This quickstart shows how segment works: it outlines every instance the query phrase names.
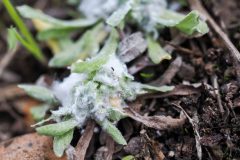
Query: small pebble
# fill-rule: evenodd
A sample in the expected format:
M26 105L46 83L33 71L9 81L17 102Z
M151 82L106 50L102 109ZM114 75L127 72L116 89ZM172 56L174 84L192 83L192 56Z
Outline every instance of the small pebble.
M169 151L168 156L170 157L174 157L175 155L174 151Z

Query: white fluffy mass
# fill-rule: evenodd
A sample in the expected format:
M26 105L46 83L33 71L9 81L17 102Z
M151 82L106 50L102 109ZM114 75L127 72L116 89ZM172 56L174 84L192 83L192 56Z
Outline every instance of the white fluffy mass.
M121 111L125 104L125 99L132 99L136 96L136 92L140 89L137 89L128 85L133 79L133 77L127 73L127 69L126 65L119 60L114 54L109 59L107 63L101 66L92 78L92 73L80 73L82 74L73 73L71 74L61 82L57 81L52 84L52 89L56 97L61 103L61 105L58 110L51 112L56 121L61 121L61 117L69 116L73 117L78 123L79 127L83 126L86 120L89 118L95 119L98 123L109 117L109 110L114 107L114 109Z
M68 77L64 78L64 80L62 82L58 81L54 81L51 87L51 89L56 97L61 103L63 106L67 106L71 105L72 97L72 91L75 85L80 82L85 80L88 77L84 74L71 73Z

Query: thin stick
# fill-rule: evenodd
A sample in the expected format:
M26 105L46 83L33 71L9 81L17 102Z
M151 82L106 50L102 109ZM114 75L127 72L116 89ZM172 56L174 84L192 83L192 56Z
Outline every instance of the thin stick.
M107 138L106 147L107 145L108 151L106 156L106 160L112 160L113 155L114 151L114 143L115 143L113 139L111 139L113 138L108 135Z
M95 125L96 125L94 121L89 121L87 124L87 126L77 145L76 148L75 156L77 160L84 160L88 146L89 146L90 141L92 138L94 131Z
M199 56L197 53L190 49L182 47L178 45L176 45L169 41L165 41L165 42L175 48L175 50L177 50L185 53L190 55Z
M0 62L0 79L5 69L9 64L13 58L18 48L18 44L17 47L14 49L9 50L4 56Z
M180 68L182 65L182 59L179 55L169 66L165 72L158 79L150 83L150 84L160 86L162 85L169 84L180 69Z
M218 102L219 109L222 115L224 114L224 111L222 103L221 96L219 92L219 86L217 81L218 79L218 77L214 74L215 75L211 76L212 83L214 88L214 92L217 98L217 102Z
M201 135L200 137L198 122L199 124L199 119L197 115L197 111L196 113L195 111L192 119L187 113L180 105L176 103L173 103L171 104L181 109L185 115L188 119L191 124L194 131L195 140L196 144L197 153L198 157L199 160L202 160L202 149L200 141L201 139Z

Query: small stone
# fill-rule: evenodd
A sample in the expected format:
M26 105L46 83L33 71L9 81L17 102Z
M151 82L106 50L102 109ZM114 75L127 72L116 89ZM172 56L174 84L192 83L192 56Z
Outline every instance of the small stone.
M173 151L169 151L168 156L170 157L174 157L175 156L175 152Z

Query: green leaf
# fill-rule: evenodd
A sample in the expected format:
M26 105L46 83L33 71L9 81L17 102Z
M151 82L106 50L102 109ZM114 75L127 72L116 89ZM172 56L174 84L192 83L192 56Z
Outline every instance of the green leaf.
M156 21L161 25L169 27L175 27L181 31L182 32L188 35L193 35L197 33L198 34L202 35L208 32L208 30L209 30L207 25L204 21L200 20L199 14L197 11L193 11L186 15L186 16L176 12L169 10L163 9L163 10L161 13L158 17L154 17L158 20Z
M117 34L115 30L113 30L110 36L110 37L105 44L101 51L94 57L89 60L86 61L73 63L71 67L71 71L77 73L87 72L89 73L98 70L100 66L101 66L107 62L111 55L114 55L116 51L117 47Z
M7 37L8 46L8 50L12 50L16 49L18 40L15 34L16 30L14 27L10 27L7 32L8 32Z
M182 20L176 25L176 29L177 28L184 33L188 35L191 35L195 33L195 32L199 32L200 34L204 34L208 32L208 28L206 23L202 21L200 21L199 17L199 13L197 11L193 11L191 12Z
M67 3L71 5L78 5L79 4L79 0L67 0Z
M128 144L127 143L126 141L119 130L115 127L112 123L105 119L104 121L100 122L98 122L101 127L102 125L103 130L110 135L113 139L115 141L119 144L124 145Z
M128 117L126 115L117 108L116 108L110 107L112 108L109 108L107 112L108 112L108 118L113 121L118 121L122 119Z
M11 35L12 40L14 36L15 38L16 39L29 51L37 58L40 60L39 58L40 58L39 54L39 50L34 44L33 46L31 41L31 43L27 41L19 34L15 28L11 28L9 32L12 32L10 33ZM12 43L11 45L13 45Z
M123 157L122 160L134 160L135 159L134 156L130 155Z
M132 6L134 1L133 0L129 0L124 4L122 5L114 12L113 13L106 21L106 23L110 25L111 26L115 27L118 26L125 17L127 14L132 8Z
M50 60L49 65L49 66L54 67L62 67L70 65L75 62L79 59L84 59L89 56L92 55L96 54L97 50L98 51L100 43L104 38L98 39L96 39L96 37L100 37L102 33L101 30L103 29L103 25L102 23L96 26L92 29L85 32L78 41L67 47L64 50L57 54ZM105 35L102 37L105 37L106 33Z
M72 45L74 43L70 37L65 37L67 38L59 39L59 44L61 48L62 49L63 49L69 46L70 45Z
M39 32L38 31L37 38L38 40L42 41L50 39L58 39L63 38L67 36L72 32L73 32L74 28L67 28L63 27L59 28L53 27L55 28L51 28L43 30Z
M58 100L56 99L54 95L51 91L51 90L48 89L44 87L33 85L25 85L21 84L23 85L18 85L19 88L24 89L26 93L30 96L39 100L42 101L46 102L50 104L58 104Z
M45 62L45 58L43 54L37 44L35 40L28 29L25 24L20 17L15 9L15 8L11 3L11 1L7 0L3 0L2 2L9 14L11 18L14 22L26 40L23 39L17 32L18 31L14 31L17 38L32 54L35 58L42 62ZM12 31L12 35L13 37L13 33ZM20 41L19 39L20 37Z
M34 120L39 121L43 120L46 114L46 113L50 108L51 107L47 104L45 104L41 105L32 107L30 111L34 119Z
M144 84L140 84L139 82L141 88L145 90L150 90L154 91L165 92L171 91L176 87L172 86L166 86L166 85L158 87L157 86L153 86Z
M59 27L85 27L93 25L96 21L96 20L91 19L86 19L68 20L60 20L52 17L43 13L42 11L38 10L26 5L22 5L22 6L17 7L17 9L22 16L26 18L34 19L38 19L56 26Z
M209 32L209 29L207 23L203 21L199 21L199 23L196 27L196 31L201 34L198 34L201 36L202 35Z
M52 38L57 38L65 36L74 30L79 29L77 28L82 28L90 26L96 23L98 21L91 19L86 19L66 20L61 20L50 16L45 14L41 11L37 9L35 9L31 7L26 5L22 5L22 6L17 7L17 9L22 16L26 18L34 19L38 19L44 22L48 23L52 25L53 26L49 28L40 32L38 36L39 39L44 40Z
M73 133L74 131L72 128L71 130L60 136L55 136L53 142L53 148L54 152L57 157L62 157L65 150L70 144L73 137Z
M43 126L36 128L36 130L39 134L51 136L60 136L64 134L74 128L77 124L77 123L74 119L70 119L70 120L65 121L53 124L51 124Z
M152 73L140 73L140 76L144 78L151 78L155 75Z
M159 15L155 15L157 16L155 17L157 22L161 25L169 27L173 27L177 25L180 21L184 19L185 15L178 13L174 11L168 10L164 8L162 8L162 10Z
M35 46L30 45L32 44L30 43L23 38L17 31L18 30L12 30L12 35L14 33L17 40L28 50L32 53L35 54L36 50L37 49L33 47Z
M160 44L155 41L155 39L154 41L152 37L148 36L147 40L148 42L148 54L150 58L155 64L159 64L161 61L165 59L170 60L172 58L170 54L165 51L160 45Z

